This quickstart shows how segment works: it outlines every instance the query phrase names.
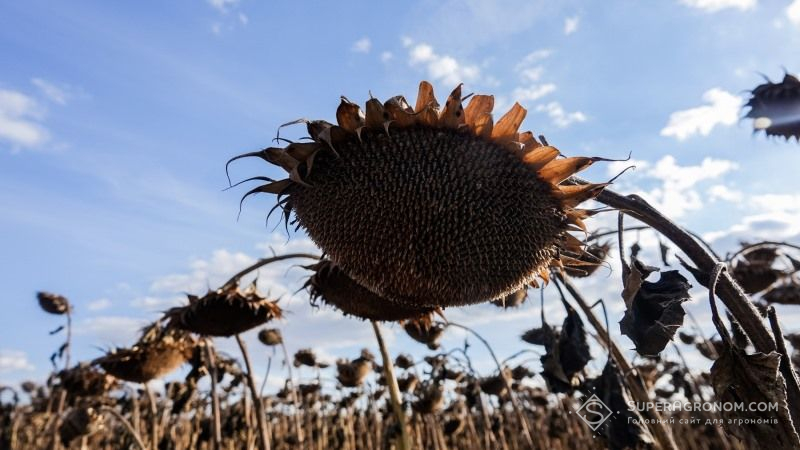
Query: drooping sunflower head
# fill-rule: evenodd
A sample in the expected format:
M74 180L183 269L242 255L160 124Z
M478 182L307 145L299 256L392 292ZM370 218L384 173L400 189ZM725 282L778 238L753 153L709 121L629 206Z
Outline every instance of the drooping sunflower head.
M315 271L305 284L309 292L312 304L316 307L321 302L336 308L346 315L368 320L381 321L398 321L428 316L436 309L432 307L423 307L395 302L388 300L360 285L334 264L327 259L308 268Z
M207 336L230 337L266 323L271 320L282 316L282 311L276 302L260 296L254 284L243 290L234 285L226 286L217 290L210 291L202 297L189 295L189 304L185 306L172 308L166 314L170 321L169 326Z
M192 355L196 342L186 331L157 326L149 328L138 342L133 347L112 349L103 356L92 361L92 365L98 365L108 374L118 379L132 382L145 383L153 379L159 378L168 374L186 362Z
M302 227L338 268L364 288L393 302L420 307L454 306L489 301L516 291L540 277L547 278L550 266L570 262L560 257L560 249L581 252L580 242L566 231L582 228L589 211L577 209L578 204L597 195L606 184L560 185L563 181L600 158L581 157L561 158L558 150L537 140L531 132L518 132L527 111L517 103L496 122L492 115L494 100L490 95L474 95L463 108L461 85L454 89L441 109L430 84L422 81L414 108L400 95L383 102L373 98L367 102L364 113L359 106L343 98L336 112L337 125L322 121L306 121L311 141L290 144L283 148L270 148L236 157L256 156L284 169L290 176L278 182L265 177L254 177L268 182L246 193L275 193L288 223L293 211L297 225Z

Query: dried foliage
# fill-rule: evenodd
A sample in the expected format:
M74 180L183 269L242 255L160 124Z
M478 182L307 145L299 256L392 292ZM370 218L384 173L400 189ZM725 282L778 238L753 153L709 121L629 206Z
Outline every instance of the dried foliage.
M686 278L677 271L669 271L661 272L658 282L650 282L645 279L655 270L643 264L634 257L626 281L623 295L627 308L625 314L620 322L620 331L631 339L635 345L637 352L643 355L658 355L666 347L682 324L685 313L681 303L690 300L689 290L691 286Z

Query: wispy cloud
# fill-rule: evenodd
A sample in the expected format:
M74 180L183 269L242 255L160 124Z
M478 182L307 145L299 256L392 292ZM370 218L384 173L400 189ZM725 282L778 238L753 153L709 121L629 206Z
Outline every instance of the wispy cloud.
M368 53L371 49L372 45L371 41L368 37L364 37L354 42L350 50L356 53Z
M19 371L31 371L35 370L34 365L29 361L26 353L22 351L4 349L0 349L0 373L3 373Z
M477 65L466 64L457 60L453 57L436 53L431 45L424 43L419 43L415 44L409 40L403 40L409 50L409 63L413 66L421 66L425 68L429 77L436 81L442 82L448 85L455 85L462 82L469 82L476 81L480 76L480 69Z
M146 319L123 316L101 316L85 319L79 322L75 329L75 334L81 336L89 336L93 342L103 345L128 345L136 339L140 331L148 322Z
M674 112L670 116L668 123L660 132L661 136L672 137L681 141L698 134L707 137L716 126L729 126L734 124L738 121L739 113L743 102L742 98L718 88L712 88L704 93L702 99L708 104L702 106Z
M636 165L637 170L625 178L635 184L628 189L635 191L672 219L685 216L687 212L700 210L705 204L699 188L701 183L717 180L717 187L711 187L709 192L714 194L716 199L730 199L737 195L735 191L727 189L719 182L724 175L738 168L738 164L732 161L706 157L697 165L680 165L674 156L666 155L654 163L642 161L617 162L609 164L608 173L613 176L627 165ZM656 181L655 186L644 189L639 186L648 184Z
M388 62L393 59L393 53L389 51L385 51L381 53L380 58L382 62Z
M240 0L208 0L208 3L214 8L223 13L227 13L230 9L238 4Z
M66 105L68 101L72 96L68 87L57 85L41 78L33 78L31 81L33 85L37 87L47 99L61 105Z
M108 309L112 306L112 302L107 298L103 298L90 302L87 306L88 311L99 311Z
M758 0L680 0L681 3L687 6L711 13L727 9L737 9L743 11L753 9L757 4Z
M574 33L578 30L580 22L580 16L574 16L565 18L564 27L564 35L570 35Z
M731 188L725 185L718 184L712 186L708 189L707 193L709 197L712 201L719 200L731 202L736 202L741 201L744 196L742 192Z
M31 148L39 146L49 141L50 134L42 123L44 116L44 108L34 99L18 91L0 89L0 141L5 141L11 144L13 151L22 148Z
M555 91L557 86L553 83L546 83L544 84L536 84L525 87L518 87L513 92L513 98L517 101L523 102L524 101L529 101L531 102L539 99Z
M587 119L586 115L582 112L578 111L570 112L565 111L562 105L559 102L555 101L546 104L537 106L536 111L546 113L557 127L561 128L565 128L575 123L585 122Z

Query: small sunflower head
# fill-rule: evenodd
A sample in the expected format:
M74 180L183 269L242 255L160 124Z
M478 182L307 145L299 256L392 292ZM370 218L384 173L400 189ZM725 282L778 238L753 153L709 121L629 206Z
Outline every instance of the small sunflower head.
M273 328L266 328L261 330L258 334L258 338L261 343L267 346L276 346L282 344L283 340L282 335L279 329Z
M56 315L62 315L68 313L70 309L70 303L64 296L47 292L37 292L37 299L40 306L45 312Z
M440 341L444 332L445 326L440 323L433 323L430 316L408 321L404 323L403 327L407 334L413 339L418 342L426 345L429 349L434 350L438 349L440 345Z
M141 383L146 383L151 380L165 376L189 360L193 353L196 342L186 332L181 330L157 327L150 327L134 346L127 348L120 348L109 351L106 355L93 361L93 364L98 365L108 374L120 380Z
M271 320L282 316L282 312L276 301L271 301L259 295L254 284L242 291L237 286L227 286L214 291L210 291L202 297L189 295L189 305L173 308L166 313L170 320L170 326L205 336L230 337L266 323Z
M303 228L342 272L372 293L392 302L419 307L438 307L464 305L500 298L548 276L550 266L561 267L560 251L581 252L581 243L567 231L584 229L583 220L591 213L576 206L598 194L606 184L561 185L567 178L601 158L578 157L560 158L560 151L536 139L532 132L518 132L527 111L517 103L497 121L492 115L494 96L475 94L464 108L461 86L456 87L441 108L429 83L423 81L414 107L399 95L384 102L371 98L364 109L344 98L336 111L336 125L323 121L306 121L311 141L292 143L283 148L270 148L236 157L255 156L284 169L289 177L278 181L256 176L268 183L245 194L274 193L288 223L293 211L297 225Z

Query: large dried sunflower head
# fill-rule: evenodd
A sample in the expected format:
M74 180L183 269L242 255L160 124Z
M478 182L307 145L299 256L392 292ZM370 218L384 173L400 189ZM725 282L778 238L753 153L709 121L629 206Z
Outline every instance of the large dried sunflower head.
M578 204L597 195L606 184L560 185L566 179L599 159L586 157L561 158L558 149L538 142L531 132L518 132L527 111L517 103L496 122L492 116L494 96L474 95L464 109L460 84L450 95L441 109L429 83L422 81L414 108L400 95L383 102L373 98L366 103L365 113L355 104L343 98L336 113L337 126L323 121L307 121L310 142L290 143L286 148L270 148L236 157L257 156L286 170L290 177L279 181L258 177L269 182L247 193L277 193L287 221L293 211L298 222L336 265L360 285L388 300L423 307L435 307L471 304L499 298L535 281L536 276L547 277L550 265L560 266L559 249L580 252L580 243L566 231L581 228L589 212L577 208Z
M340 310L346 315L350 315L358 318L377 321L397 321L416 318L429 315L435 309L431 307L420 307L388 300L360 285L332 262L326 260L309 267L315 272L306 283L312 303L316 306L320 300L326 304L333 306Z
M251 285L248 289L242 290L235 286L227 286L214 291L210 291L203 297L189 295L189 305L173 308L165 314L170 318L170 325L174 327L206 336L229 337L261 325L275 318L279 318L283 315L277 303L260 296L256 290L255 285Z

